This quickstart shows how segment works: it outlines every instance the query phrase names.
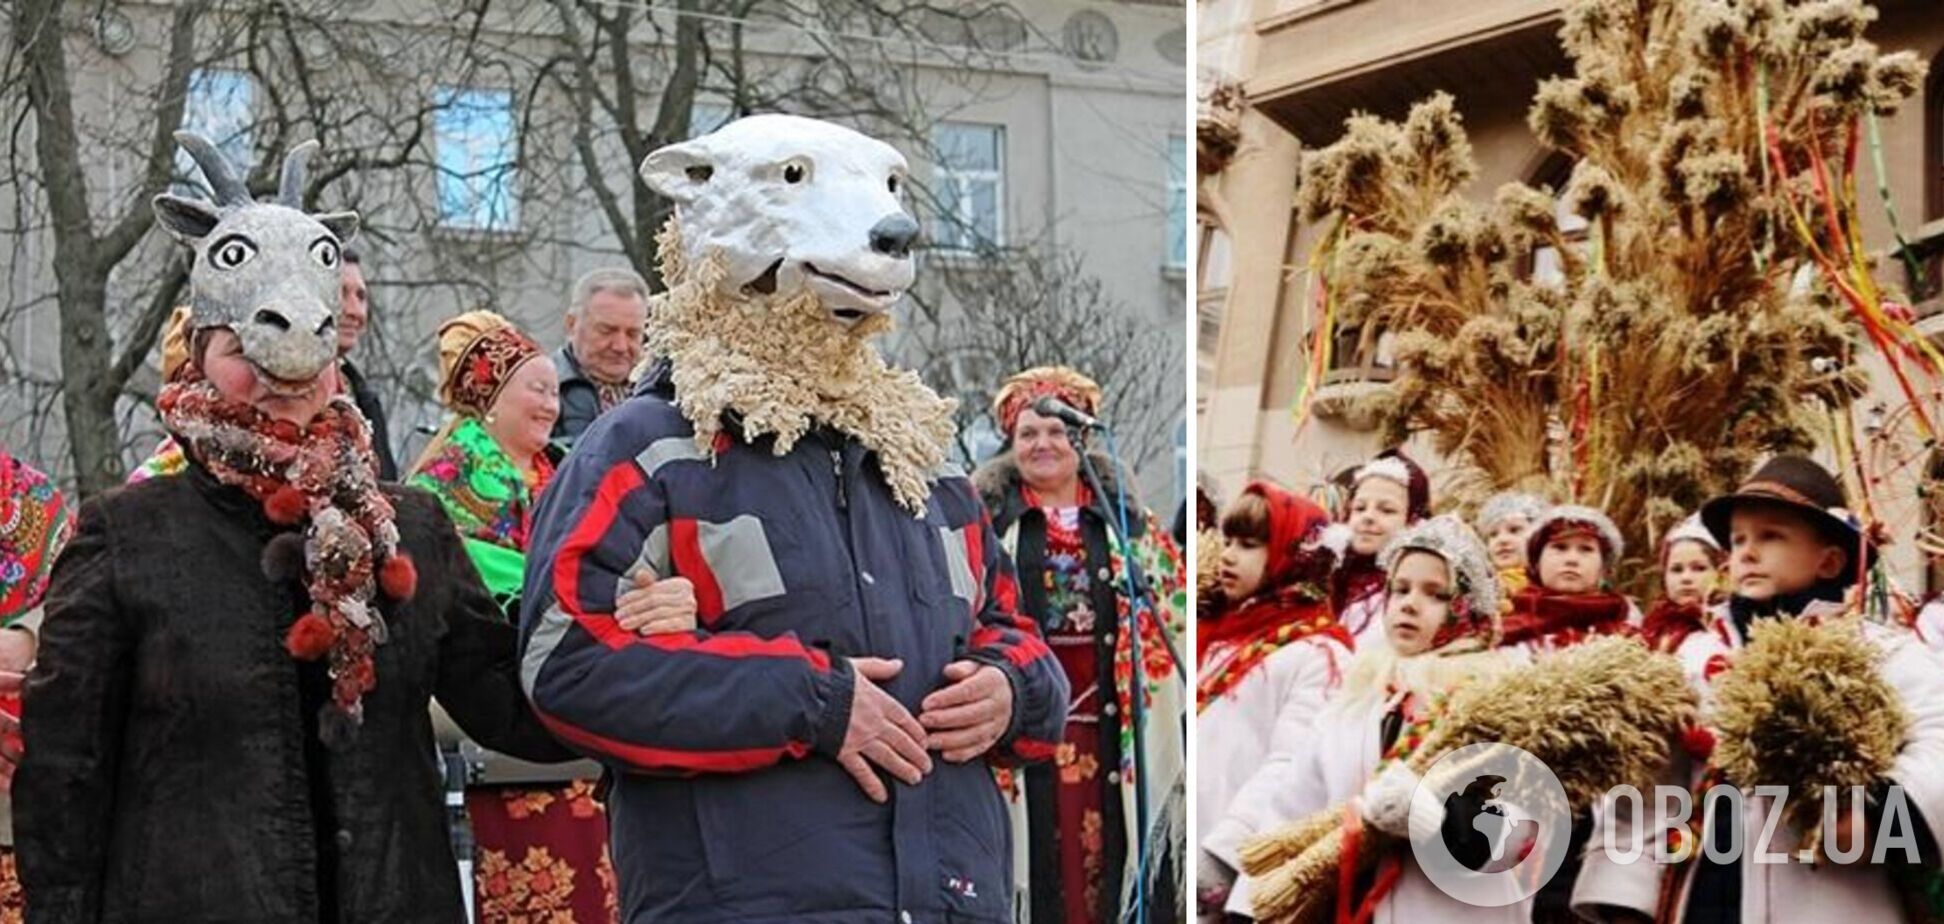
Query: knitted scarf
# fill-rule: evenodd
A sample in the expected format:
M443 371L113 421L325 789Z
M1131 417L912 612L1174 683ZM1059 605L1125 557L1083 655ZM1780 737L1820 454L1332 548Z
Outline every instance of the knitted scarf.
M320 737L333 747L348 741L362 720L362 696L376 686L374 650L387 639L386 622L373 603L380 590L392 601L404 601L415 594L417 574L401 547L391 502L378 490L368 425L349 397L336 395L307 427L271 418L252 406L226 398L192 369L179 381L164 387L157 401L165 425L190 458L204 467L221 483L238 488L262 504L267 519L280 526L304 525L303 534L283 533L265 547L263 566L272 579L280 577L278 559L301 557L301 575L312 609L296 619L286 632L285 649L295 658L309 662L327 656L333 694L319 715Z
M1707 628L1707 608L1701 603L1679 603L1670 598L1662 598L1645 615L1641 629L1642 638L1657 651L1671 653L1677 650L1691 634Z
M1388 578L1382 568L1378 566L1376 556L1348 551L1330 579L1332 608L1340 615L1351 606L1384 590Z
M1527 642L1536 642L1555 647L1570 645L1595 635L1624 634L1632 631L1627 622L1628 603L1625 597L1615 593L1563 594L1534 585L1513 597L1512 611L1503 619L1500 645L1511 645Z

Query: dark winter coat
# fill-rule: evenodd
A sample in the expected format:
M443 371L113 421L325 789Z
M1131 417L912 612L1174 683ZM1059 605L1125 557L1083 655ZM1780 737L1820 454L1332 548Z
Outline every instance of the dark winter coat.
M563 345L553 356L559 375L559 414L554 424L551 435L553 442L563 450L571 450L582 434L602 412L599 387L583 370L570 345Z
M327 751L316 736L317 713L329 692L324 667L296 662L282 647L288 625L309 606L300 583L266 578L262 550L277 531L255 502L192 464L184 473L113 490L83 504L78 534L53 570L39 656L24 693L25 752L14 787L19 864L32 924L151 922L155 924L367 924L457 922L464 916L428 709L433 695L469 734L488 747L537 761L571 757L536 722L517 684L514 629L501 623L445 512L422 490L389 487L403 544L420 573L415 598L403 604L383 603L392 638L376 652L377 687L364 696L364 721L353 742Z

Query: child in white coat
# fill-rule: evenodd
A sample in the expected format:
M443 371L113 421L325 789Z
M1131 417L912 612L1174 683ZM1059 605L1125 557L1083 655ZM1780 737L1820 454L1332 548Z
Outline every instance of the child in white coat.
M1629 863L1592 851L1573 896L1575 910L1598 921L1660 920L1693 924L1779 924L1802 921L1839 921L1845 924L1898 924L1908 919L1890 865L1871 862L1886 825L1914 838L1922 865L1935 875L1938 857L1935 827L1944 821L1944 681L1935 659L1906 627L1865 622L1859 629L1880 655L1876 671L1896 693L1911 721L1887 776L1869 790L1862 831L1848 831L1868 848L1854 864L1799 862L1794 847L1801 835L1785 824L1769 829L1770 799L1745 791L1740 813L1725 809L1707 817L1703 838L1723 848L1739 832L1739 860L1719 863L1706 855L1677 866L1657 864L1651 848ZM1742 648L1755 621L1766 619L1826 619L1849 611L1846 599L1859 571L1873 554L1844 503L1841 488L1828 471L1805 457L1779 456L1766 463L1734 493L1704 504L1701 516L1712 536L1727 549L1731 598L1720 626L1730 649ZM1649 843L1659 833L1633 830L1624 819L1606 818L1614 843ZM1692 768L1675 768L1670 778L1692 780ZM1905 807L1901 814L1888 811L1893 800ZM1855 843L1838 834L1838 849ZM1902 859L1902 850L1891 850L1886 858Z
M1406 731L1426 718L1434 697L1525 662L1520 651L1495 647L1498 606L1496 573L1476 535L1457 517L1441 516L1407 528L1394 537L1379 556L1387 576L1383 630L1386 643L1359 651L1340 694L1317 716L1308 746L1285 767L1266 767L1246 784L1218 829L1267 834L1288 823L1363 795L1384 758L1402 759L1414 737ZM1361 884L1352 906L1368 906L1373 924L1524 922L1528 911L1522 902L1498 908L1478 908L1446 895L1428 879L1407 852L1396 857L1400 867L1390 887ZM1239 866L1239 846L1249 838L1210 837L1202 845L1230 866ZM1229 910L1248 915L1251 880L1243 878L1230 897Z
M1336 620L1328 600L1328 580L1341 550L1325 543L1329 514L1313 501L1268 482L1251 483L1225 512L1221 525L1224 540L1215 590L1205 602L1208 615L1198 624L1197 765L1195 789L1199 836L1206 837L1211 822L1221 817L1236 792L1278 747L1293 748L1309 735L1312 719L1340 684L1350 659L1350 636ZM1219 918L1229 879L1219 868L1204 864L1196 886L1204 919Z

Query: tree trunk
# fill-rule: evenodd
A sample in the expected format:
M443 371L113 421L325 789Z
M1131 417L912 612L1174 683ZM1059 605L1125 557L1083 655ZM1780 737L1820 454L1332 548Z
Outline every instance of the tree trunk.
M57 272L60 315L60 353L64 379L63 402L74 469L80 495L84 497L119 484L124 475L119 432L115 415L115 403L119 390L109 375L109 334L106 322L106 275L86 267ZM56 261L58 267L68 262L62 255L64 249L57 238Z
M11 23L14 49L22 62L29 104L35 120L35 155L48 200L56 282L65 420L79 494L84 497L119 484L125 474L115 404L129 377L151 347L181 283L173 278L134 326L118 361L107 321L108 276L149 230L153 218L147 202L136 202L101 234L94 227L81 140L77 129L63 39L63 0L20 0ZM202 4L180 3L172 16L170 51L142 182L159 189L169 176L174 148L170 133L180 124L193 50L192 29Z

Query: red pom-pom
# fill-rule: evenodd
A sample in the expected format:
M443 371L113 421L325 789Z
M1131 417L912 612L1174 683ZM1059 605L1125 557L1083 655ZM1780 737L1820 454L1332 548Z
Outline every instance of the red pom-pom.
M1696 725L1685 729L1682 738L1683 748L1696 759L1703 762L1708 760L1715 746L1716 739L1712 731L1703 726Z
M327 653L336 637L336 631L329 621L313 611L306 614L293 623L286 636L285 647L292 657L304 661L314 661Z
M401 552L388 558L381 567L379 574L379 584L385 595L394 600L401 601L408 600L415 595L417 579L416 567L408 556Z
M160 412L166 414L172 412L178 403L179 393L176 389L164 388L157 397L157 406Z
M303 493L294 487L286 485L278 488L265 499L263 504L266 515L272 522L281 525L292 525L301 521L307 512L308 500Z

